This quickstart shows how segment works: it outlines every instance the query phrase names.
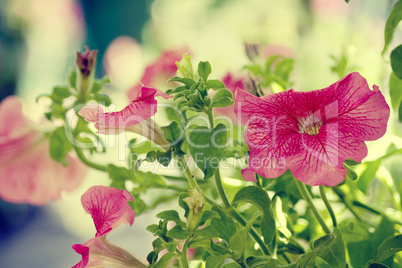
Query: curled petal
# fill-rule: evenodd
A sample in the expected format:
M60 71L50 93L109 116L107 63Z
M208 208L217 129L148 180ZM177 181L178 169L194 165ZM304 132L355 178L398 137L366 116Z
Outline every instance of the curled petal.
M147 267L139 261L128 252L125 250L111 243L106 240L105 235L100 237L96 237L90 240L84 244L76 244L71 247L78 253L82 255L82 260L78 263L71 268L110 267L122 268L131 267Z
M125 223L132 225L134 221L134 212L126 201L133 201L133 198L127 190L119 190L115 188L103 186L94 186L90 188L82 195L81 200L84 210L92 216L97 231L96 236L101 236L106 234L120 225L120 224Z

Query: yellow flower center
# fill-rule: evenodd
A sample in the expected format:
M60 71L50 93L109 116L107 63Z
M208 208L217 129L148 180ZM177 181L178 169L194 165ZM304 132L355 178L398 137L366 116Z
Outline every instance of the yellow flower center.
M306 133L310 135L316 136L319 132L319 130L323 124L323 123L320 119L313 115L311 115L303 120L299 121L299 133Z

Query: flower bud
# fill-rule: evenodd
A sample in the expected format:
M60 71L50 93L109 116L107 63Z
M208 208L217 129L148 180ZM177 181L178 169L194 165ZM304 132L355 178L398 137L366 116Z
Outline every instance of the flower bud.
M78 71L77 83L78 89L82 98L86 97L88 91L92 86L93 79L95 71L95 67L97 55L98 50L91 50L85 45L85 52L82 53L77 51L76 65L77 65L79 72Z
M195 77L191 61L191 56L190 56L186 53L185 53L180 61L181 62L176 62L176 64L178 68L178 70L184 78L190 78L194 80L195 80Z
M202 211L205 201L204 197L203 192L202 190L198 192L198 191L199 190L195 189L193 190L189 190L190 196L186 198L182 199L188 206L190 210L189 212L188 221L188 231L192 232L196 230L197 229L202 215Z

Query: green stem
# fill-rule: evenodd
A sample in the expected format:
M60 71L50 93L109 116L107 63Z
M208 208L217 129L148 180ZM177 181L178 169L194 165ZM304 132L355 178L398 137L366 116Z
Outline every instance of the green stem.
M333 186L333 191L337 194L340 199L350 211L356 218L357 220L362 221L359 215L357 214L349 200L345 198L345 194L340 188L334 187Z
M321 197L331 217L333 223L333 227L337 227L337 221L333 210L327 198L325 193L325 189L323 185L320 185L319 188Z
M217 169L214 175L215 179L215 183L218 191L218 193L223 203L225 208L229 211L231 216L238 222L243 226L246 226L247 222L246 221L243 217L230 203L225 192L220 174L220 169ZM272 255L269 250L267 246L261 238L257 231L252 227L249 232L257 244L258 243L265 255ZM207 113L211 128L212 130L214 127L214 120L212 112L212 109L205 112Z
M307 203L309 207L312 211L315 217L319 223L322 227L325 233L329 234L330 233L331 233L325 222L314 205L314 204L310 195L308 192L305 184L297 180L296 179L296 184L303 198Z
M81 148L77 147L74 141L73 144L73 145L77 155L82 162L88 166L93 168L97 170L106 172L107 170L106 166L91 162L91 161L87 159ZM75 140L75 137L74 138Z
M178 160L182 167L186 175L191 188L193 189L197 189L199 192L201 189L198 185L186 162L183 157L184 156L180 156L178 159ZM213 201L204 194L204 197L206 202L210 205L214 205L214 201Z

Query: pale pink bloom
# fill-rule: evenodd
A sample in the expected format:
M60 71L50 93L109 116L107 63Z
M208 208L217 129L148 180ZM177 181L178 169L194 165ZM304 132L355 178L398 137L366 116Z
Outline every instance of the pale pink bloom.
M39 132L34 123L23 115L21 101L15 96L10 96L3 100L0 105L0 197L6 201L14 203L28 203L34 205L44 205L50 200L60 199L61 191L71 191L78 187L82 181L87 171L86 167L74 157L67 155L67 165L65 166L53 160L49 154L49 140L45 138L44 133Z
M129 253L123 249L108 242L106 237L109 232L117 228L120 224L125 223L132 225L134 221L135 214L127 202L134 200L128 191L104 186L93 186L82 195L81 200L84 210L92 216L97 232L95 236L84 244L76 244L71 247L77 252L82 255L82 260L72 268L96 267L146 267Z
M142 87L132 102L121 111L108 113L104 113L103 108L98 105L91 104L84 107L78 112L86 121L95 123L95 127L99 130L99 133L108 134L115 134L124 131L131 131L142 135L162 147L168 146L169 144L165 139L162 131L157 124L149 118L157 112L157 102L155 99L156 96L160 96L166 99L173 97L157 89L152 88Z
M152 87L159 86L159 82L165 84L168 80L176 75L177 70L176 61L180 61L183 55L187 51L184 49L178 49L174 50L170 50L166 51L154 62L147 67L139 83L134 86L129 90L128 94L129 100L134 100L143 86Z
M235 100L235 112L246 127L245 138L250 150L249 166L241 172L244 179L250 181L256 181L255 172L266 178L276 178L289 169L298 180L310 185L320 185L335 186L345 179L346 171L343 167L344 160L350 158L360 162L367 154L367 148L364 142L378 139L385 134L390 110L378 87L374 85L371 91L365 79L359 73L352 73L327 88L308 92L298 92L291 90L258 98L242 90L237 90Z

